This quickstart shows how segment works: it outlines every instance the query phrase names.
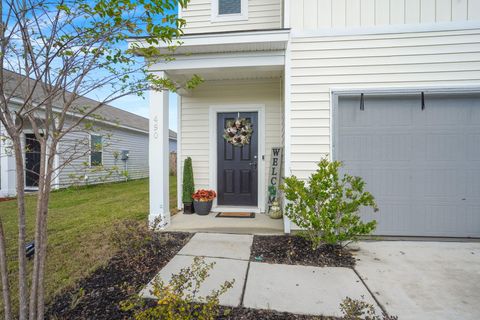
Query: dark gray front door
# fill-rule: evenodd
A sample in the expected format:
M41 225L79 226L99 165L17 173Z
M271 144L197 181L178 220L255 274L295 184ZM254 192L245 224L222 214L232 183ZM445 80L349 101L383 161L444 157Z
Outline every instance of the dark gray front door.
M233 113L219 113L217 116L217 163L218 205L231 205L258 206L258 200L258 114L255 112L248 112L240 113L240 117L247 119L252 123L253 131L249 144L240 147L234 146L226 141L223 137L225 127L228 121L235 120L238 116L238 112Z

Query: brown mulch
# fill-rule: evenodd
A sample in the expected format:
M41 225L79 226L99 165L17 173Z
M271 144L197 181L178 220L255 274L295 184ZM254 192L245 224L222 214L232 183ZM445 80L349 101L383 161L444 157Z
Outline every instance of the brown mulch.
M304 238L299 236L284 235L278 236L254 236L250 260L251 261L281 264L302 265L325 267L351 267L355 266L355 259L348 250L339 246L324 245L317 249L313 250L310 242Z
M148 254L142 256L141 266L132 264L130 260L121 255L114 256L105 266L99 268L87 278L83 279L74 287L57 296L48 307L46 319L130 319L131 315L120 310L119 303L136 294L161 270L188 241L192 235L187 233L159 233L157 239L148 244Z
M279 312L271 310L266 310L252 309L241 307L233 308L221 307L220 312L220 316L217 317L217 320L272 320L336 320L341 318L321 316L314 316L293 314L284 312Z
M15 197L0 197L0 202L4 202L9 201L16 199Z

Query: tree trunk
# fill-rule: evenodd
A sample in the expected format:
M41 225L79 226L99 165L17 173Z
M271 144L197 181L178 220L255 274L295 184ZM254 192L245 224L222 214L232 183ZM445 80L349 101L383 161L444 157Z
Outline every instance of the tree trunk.
M40 167L38 179L37 208L36 206L35 238L35 249L32 277L30 296L29 313L29 319L32 320L37 318L39 286L39 277L41 254L41 248L43 244L43 240L42 236L43 232L43 223L44 219L43 206L45 195L44 188L45 190L45 179L46 157L46 139L42 139L40 142Z
M18 243L19 285L19 320L26 320L28 313L28 306L27 293L28 289L27 282L26 254L25 249L26 227L25 206L25 180L24 161L22 145L20 136L19 134L12 137L14 152L15 152L16 172L16 188L17 198L18 220Z
M4 231L3 224L0 218L0 269L2 284L2 289L4 309L4 316L5 320L9 320L12 319L10 290L8 272L8 268L6 250Z
M41 206L42 227L40 235L42 240L39 250L39 259L37 303L37 320L43 320L45 311L45 300L44 281L47 252L48 229L47 228L48 208L50 197L53 170L57 144L54 140L47 148L48 148L46 167L43 186L43 196Z

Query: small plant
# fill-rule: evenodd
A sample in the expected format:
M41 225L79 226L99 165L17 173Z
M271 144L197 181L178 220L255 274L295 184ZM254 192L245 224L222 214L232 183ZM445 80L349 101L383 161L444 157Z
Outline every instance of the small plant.
M281 187L288 201L286 206L285 215L302 229L301 234L311 241L315 250L323 243L335 245L358 240L358 236L371 234L376 226L376 221L363 222L358 214L361 207L371 207L374 211L378 211L373 195L365 190L365 183L360 177L356 177L346 174L340 178L339 169L343 164L338 161L331 162L323 158L318 164L318 169L310 177L306 183L293 176L284 179L284 183Z
M376 313L374 306L366 302L352 299L348 297L341 302L340 307L342 312L344 320L398 320L398 317L389 315L383 312L381 316Z
M110 236L110 240L117 251L118 250L119 254L125 262L133 266L138 271L142 271L148 267L144 264L148 262L143 258L148 255L148 252L154 247L154 241L158 235L154 232L155 228L150 228L146 222L142 221L142 222L134 220L126 220L118 223L114 226L114 230Z
M183 178L182 200L183 203L191 204L192 202L192 195L195 191L194 184L193 169L192 164L192 160L190 157L186 158L184 163Z
M193 199L200 202L204 202L213 201L216 197L217 195L215 191L213 190L199 189L201 190L197 190L192 196Z
M225 282L220 288L211 292L205 297L198 296L201 285L209 275L209 271L214 267L214 263L207 264L203 258L195 257L191 266L186 268L181 269L180 273L172 276L171 280L167 283L157 278L154 283L152 294L156 297L156 304L152 306L146 305L145 300L137 297L132 300L124 301L121 305L121 310L126 311L133 312L134 319L139 320L154 319L177 320L188 320L192 319L207 320L213 320L219 315L219 297L227 291L233 286L234 280Z

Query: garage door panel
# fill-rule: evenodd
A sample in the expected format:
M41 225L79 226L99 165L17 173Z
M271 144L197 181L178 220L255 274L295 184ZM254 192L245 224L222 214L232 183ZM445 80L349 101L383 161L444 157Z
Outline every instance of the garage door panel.
M427 134L426 145L426 153L425 153L427 161L446 161L463 160L467 158L466 138L464 134L442 133L436 134Z
M428 198L433 201L444 199L451 199L451 201L455 201L465 196L467 192L467 179L466 172L460 168L451 168L444 166L437 166L433 168L429 167L417 168L412 176L412 186L414 187L415 197L419 199Z
M377 234L385 235L432 236L455 236L480 237L480 96L438 96L426 95L426 110L421 110L419 97L384 97L380 99L365 99L365 110L360 112L358 99L340 97L337 113L338 117L335 142L335 157L345 163L345 172L363 177L367 184L367 189L375 196L380 209L380 214L375 215L362 210L361 214L364 219L376 219L378 223Z

